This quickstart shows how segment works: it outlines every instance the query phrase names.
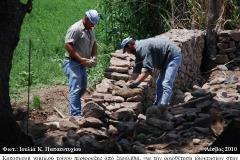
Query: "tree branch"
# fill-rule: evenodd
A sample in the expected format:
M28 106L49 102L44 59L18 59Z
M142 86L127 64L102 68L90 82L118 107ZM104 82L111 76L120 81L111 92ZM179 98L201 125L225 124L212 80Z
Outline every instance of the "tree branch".
M30 13L32 9L32 0L28 0L26 4L24 4L20 2L20 4L21 4L24 11L24 13Z

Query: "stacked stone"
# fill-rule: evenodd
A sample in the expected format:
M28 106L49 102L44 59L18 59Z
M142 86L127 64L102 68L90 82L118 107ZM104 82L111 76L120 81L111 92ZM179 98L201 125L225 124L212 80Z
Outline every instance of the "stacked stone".
M176 88L187 89L185 88L190 88L195 84L201 80L201 73L200 68L202 60L202 55L204 47L204 32L199 30L193 30L177 29L173 29L159 36L161 36L167 38L174 42L181 48L182 52L183 59L176 80L175 84Z
M87 103L83 109L83 118L61 118L54 116L48 117L47 122L43 128L39 125L35 125L34 129L29 130L39 146L50 147L73 147L81 148L83 153L174 153L197 153L212 144L215 139L214 137L218 137L223 131L225 126L231 122L234 118L238 118L240 115L239 101L240 103L240 92L239 88L240 84L240 72L226 71L214 71L210 76L209 80L201 87L197 86L193 86L193 90L183 93L182 92L183 102L189 102L192 100L200 99L206 96L211 92L217 95L212 98L210 97L197 102L177 107L169 108L169 116L168 118L157 108L149 106L146 112L135 109L130 105L123 106L118 102L105 102L99 105L92 101ZM44 133L47 129L48 133ZM142 107L139 104L139 109ZM106 107L106 103L109 103Z
M148 84L146 82L150 81L150 77L144 82L141 83L139 88L133 89L127 88L126 84L129 79L133 69L134 61L135 58L134 55L125 53L124 55L121 50L117 50L116 52L111 54L112 58L110 60L110 66L106 69L105 76L105 77L100 84L96 85L96 89L91 96L92 97L85 98L85 102L93 101L106 108L109 112L118 111L119 109L126 108L141 111L142 102L144 99L144 93Z
M237 57L240 57L240 30L226 30L219 32L217 35L217 53L215 62L218 64L223 64L228 62L233 59Z

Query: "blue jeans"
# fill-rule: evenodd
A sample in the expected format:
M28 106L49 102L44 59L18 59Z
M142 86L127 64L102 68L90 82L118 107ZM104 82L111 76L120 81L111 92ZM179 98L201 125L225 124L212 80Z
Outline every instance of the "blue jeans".
M174 54L168 58L166 65L165 65L163 70L159 75L156 84L156 94L155 98L154 105L157 105L159 107L164 107L170 104L170 102L172 94L173 84L175 80L179 66L180 66L182 60L182 56L181 53L177 53L179 54Z
M70 59L70 60L65 59L64 62L63 66L65 75L67 76L69 85L69 111L71 116L80 116L81 114L81 96L85 93L87 85L87 75L85 67L84 67L77 62L73 60Z

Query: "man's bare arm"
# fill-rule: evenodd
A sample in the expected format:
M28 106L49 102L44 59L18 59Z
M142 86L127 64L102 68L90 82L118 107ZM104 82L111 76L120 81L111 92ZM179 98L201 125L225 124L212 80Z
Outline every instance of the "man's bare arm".
M65 42L64 47L67 51L68 52L70 57L81 64L85 66L88 66L88 63L89 59L81 57L74 48L72 44L73 43L66 43Z

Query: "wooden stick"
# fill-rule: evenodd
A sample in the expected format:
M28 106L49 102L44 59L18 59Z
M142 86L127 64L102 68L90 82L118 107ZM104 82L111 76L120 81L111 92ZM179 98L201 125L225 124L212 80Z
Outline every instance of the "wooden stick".
M193 104L204 100L214 98L212 97L216 96L215 92L214 94L210 93L207 93L207 95L193 100L187 101L189 102L181 103L176 105L168 106L170 108L184 107L185 106L192 105Z
M59 111L56 107L53 107L55 111L59 114L61 118L65 118L65 115Z
M218 68L217 66L208 71L204 72L203 73L203 74L207 74L212 72L219 69ZM233 59L228 62L222 65L224 65L225 66L235 61L235 59Z

